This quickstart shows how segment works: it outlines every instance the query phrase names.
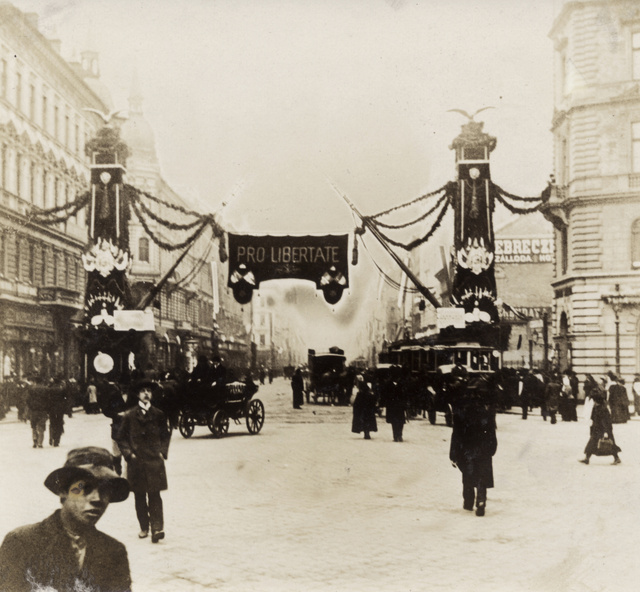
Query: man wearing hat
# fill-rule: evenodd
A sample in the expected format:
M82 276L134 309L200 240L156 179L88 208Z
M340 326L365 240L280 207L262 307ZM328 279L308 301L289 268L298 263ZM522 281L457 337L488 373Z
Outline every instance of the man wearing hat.
M111 454L105 448L85 447L70 451L64 466L52 472L45 480L45 486L61 498L61 508L41 522L19 528L7 534L0 548L0 590L14 592L31 592L35 590L90 590L94 592L127 592L131 590L131 579L126 548L122 543L97 530L95 526L111 502L122 502L129 496L129 486L126 480L119 477L114 470Z
M164 413L159 409L151 405L153 382L145 379L133 385L138 399L138 405L124 413L116 438L117 443L127 463L127 479L134 494L136 514L140 527L139 538L146 538L151 527L152 542L156 543L164 538L163 506L160 492L167 489L167 479L164 460L167 458L171 434Z

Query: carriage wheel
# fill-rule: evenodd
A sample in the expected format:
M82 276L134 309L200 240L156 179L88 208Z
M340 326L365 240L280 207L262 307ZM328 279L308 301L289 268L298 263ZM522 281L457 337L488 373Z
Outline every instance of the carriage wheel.
M182 413L179 420L178 427L181 434L184 438L189 438L193 435L196 423L195 418L188 413Z
M264 405L259 399L255 399L249 402L246 417L246 424L250 434L257 434L261 429L264 423L265 416Z
M224 436L228 433L229 425L229 418L225 412L221 408L220 410L215 411L208 425L208 426L214 437L219 438Z

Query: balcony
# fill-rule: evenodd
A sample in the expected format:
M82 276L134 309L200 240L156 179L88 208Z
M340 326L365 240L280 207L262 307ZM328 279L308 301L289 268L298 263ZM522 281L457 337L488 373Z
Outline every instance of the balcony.
M79 310L83 308L83 302L82 295L76 291L61 287L48 287L39 287L37 290L37 295L39 304L49 306L55 306L71 308Z

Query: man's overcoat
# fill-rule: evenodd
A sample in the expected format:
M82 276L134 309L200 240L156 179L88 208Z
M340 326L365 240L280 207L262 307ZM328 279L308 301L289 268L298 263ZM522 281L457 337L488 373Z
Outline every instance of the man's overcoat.
M74 592L78 590L89 590L93 592L127 592L131 590L131 580L127 552L124 545L111 537L95 529L90 530L86 537L86 552L82 569L80 569L69 536L64 532L59 510L41 522L19 528L7 534L0 548L0 590L8 592L31 592L35 590L54 590L58 592Z
M167 478L164 461L167 458L171 433L164 413L152 405L146 413L138 406L127 411L123 416L116 440L127 463L127 476L131 489L135 493L162 491L167 489Z

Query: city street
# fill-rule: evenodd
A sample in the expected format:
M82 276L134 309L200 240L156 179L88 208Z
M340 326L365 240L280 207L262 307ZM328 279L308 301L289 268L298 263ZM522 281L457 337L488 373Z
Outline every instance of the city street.
M227 438L215 441L206 427L197 427L191 440L174 433L167 465L170 489L163 494L167 538L157 545L139 539L132 498L110 507L98 526L127 545L135 592L220 591L376 591L401 592L433 590L482 591L624 591L637 590L639 534L637 502L640 489L640 417L613 428L621 451L622 465L612 466L610 457L593 459L589 466L577 463L588 437L588 422L549 424L536 411L524 422L516 412L498 415L498 451L494 459L495 489L489 491L486 517L462 510L460 473L448 463L449 431L440 415L436 426L421 418L405 425L405 442L393 443L390 426L381 419L371 442L350 432L351 408L312 405L293 411L289 383L277 378L273 384L262 386L257 396L266 404L266 422L259 435L250 436L245 425L231 425ZM14 409L0 424L0 458L2 474L0 535L22 524L40 520L57 508L58 500L42 485L47 473L63 464L69 448L91 444L110 446L108 418L79 411L66 424L60 448L32 449L29 425L17 422Z

